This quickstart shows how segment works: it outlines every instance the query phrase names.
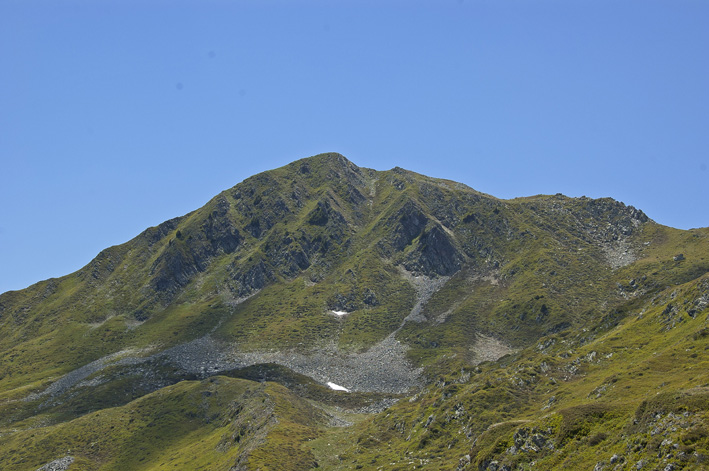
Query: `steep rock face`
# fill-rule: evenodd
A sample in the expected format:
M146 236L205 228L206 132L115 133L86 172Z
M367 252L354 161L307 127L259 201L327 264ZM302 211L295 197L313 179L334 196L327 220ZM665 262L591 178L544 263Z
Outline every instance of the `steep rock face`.
M421 208L411 201L407 201L397 214L392 218L396 225L393 231L392 244L394 249L398 251L402 251L416 238L424 231L429 220L424 214Z
M428 276L449 276L458 271L461 267L465 257L458 245L455 234L450 230L444 227L433 214L431 210L411 198L405 198L399 208L383 224L389 234L379 246L385 256L400 260L403 267L412 272ZM446 220L452 220L454 215L439 206L438 214Z
M168 248L156 261L152 268L153 282L155 289L160 292L166 292L169 294L176 294L177 291L188 283L198 271L197 264L192 254L185 247L181 246L180 247Z
M222 196L218 200L215 209L208 215L207 220L202 223L200 237L203 233L205 243L198 258L203 259L221 253L229 254L235 251L243 239L231 218L229 216L230 205L226 197Z
M272 268L263 260L258 260L257 262L247 265L236 264L232 263L229 267L229 271L232 272L232 278L235 283L230 284L237 297L240 298L247 296L263 288L266 284L275 280L275 276Z
M230 254L236 250L243 238L229 215L230 205L226 198L222 195L213 202L213 210L208 213L206 218L196 227L176 231L175 237L171 238L165 249L156 259L151 268L152 284L158 292L164 293L169 297L173 296L193 279L196 274L207 269L212 258L222 254Z
M424 231L420 236L416 250L412 251L404 263L404 267L408 270L413 272L420 273L430 276L440 275L441 276L450 276L460 269L464 258L456 248L451 237L440 225L435 225L429 229Z

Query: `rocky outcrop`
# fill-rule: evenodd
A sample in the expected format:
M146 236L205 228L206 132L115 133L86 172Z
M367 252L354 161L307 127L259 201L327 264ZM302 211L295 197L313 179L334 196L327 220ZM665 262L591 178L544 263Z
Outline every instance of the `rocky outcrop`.
M407 247L409 244L423 232L429 220L418 206L411 201L407 201L398 213L394 218L395 224L392 237L392 245L395 250L400 251Z
M229 215L230 205L223 195L218 197L212 209L201 223L198 230L190 229L178 230L151 267L152 284L156 291L163 294L168 298L173 296L193 279L196 274L207 269L212 258L218 255L233 253L244 239Z
M65 456L65 457L58 459L46 464L43 466L37 469L37 471L64 471L68 469L70 465L74 462L74 456Z
M327 198L322 200L318 201L316 206L308 215L306 220L308 224L315 226L338 228L340 228L346 225L346 220L342 214L333 208L333 206Z
M440 225L436 225L424 231L420 237L416 249L410 253L404 263L405 268L412 272L424 274L430 276L449 276L460 270L463 257L456 247L451 238Z
M247 296L263 288L270 282L275 281L275 275L271 266L262 260L258 260L249 265L241 266L235 263L230 264L228 269L231 273L231 279L228 285L238 298Z

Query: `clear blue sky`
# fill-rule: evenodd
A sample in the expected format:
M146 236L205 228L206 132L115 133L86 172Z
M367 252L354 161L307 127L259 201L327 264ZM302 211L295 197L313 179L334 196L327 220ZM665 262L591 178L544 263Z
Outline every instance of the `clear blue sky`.
M400 1L259 1L1 0L0 13L0 292L22 288L40 280L69 273L89 262L101 249L127 241L145 228L200 207L215 194L256 173L322 152L338 151L358 165L382 170L398 166L429 175L456 180L501 198L561 192L570 196L612 197L642 209L659 223L681 228L709 226L709 1L462 0Z

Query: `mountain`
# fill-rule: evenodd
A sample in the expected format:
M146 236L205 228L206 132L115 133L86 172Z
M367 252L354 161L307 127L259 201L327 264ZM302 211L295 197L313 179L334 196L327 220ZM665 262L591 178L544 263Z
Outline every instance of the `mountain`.
M657 224L639 210L611 199L569 198L557 193L503 201L455 182L431 178L398 168L383 172L359 167L339 154L321 154L252 177L223 192L196 211L151 227L127 243L106 249L79 272L0 295L0 469L234 469L491 469L704 469L709 466L708 376L709 229L677 230Z

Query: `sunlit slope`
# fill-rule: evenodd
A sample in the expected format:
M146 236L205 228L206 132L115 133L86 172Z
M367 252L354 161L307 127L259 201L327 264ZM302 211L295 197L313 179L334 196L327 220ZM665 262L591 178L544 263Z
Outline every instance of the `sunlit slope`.
M0 449L0 464L3 470L34 470L45 464L67 456L73 460L70 470L185 469L261 469L302 470L314 465L313 455L302 443L319 435L318 427L327 422L327 416L281 386L271 383L260 383L217 376L200 382L185 381L145 396L124 406L101 410L74 420L55 425L30 429L3 437Z
M411 454L434 463L425 453L439 455L442 470L469 454L472 467L497 462L516 467L528 455L498 453L499 440L519 429L519 420L541 421L545 414L588 403L587 383L607 369L635 370L650 353L638 346L636 356L612 355L601 362L601 347L587 364L556 348L582 352L615 328L618 347L644 337L648 343L681 341L672 337L703 320L700 307L676 328L655 334L646 316L632 324L642 310L658 317L656 303L676 290L690 304L690 290L701 291L709 265L709 229L682 231L658 225L639 210L610 199L570 198L560 195L501 200L454 182L431 178L398 168L382 172L358 167L338 154L321 154L250 178L216 196L199 210L148 229L127 243L106 249L78 272L0 296L0 453L39 431L41 436L68 437L90 417L104 434L113 414L159 393L189 387L184 382L222 375L281 382L299 399L327 408L374 413L407 393L417 399L401 401L377 419L357 417L355 428L331 429L318 422L320 437L331 437L344 454L341 466L401 463ZM632 377L630 399L616 398L610 406L619 425L650 396L649 373ZM512 386L506 380L529 366L539 364L535 377L549 376L549 390L542 394L540 384ZM553 455L536 457L553 467L584 454L562 440ZM468 416L466 430L440 426L441 414L464 414L449 407L455 397ZM185 424L188 443L202 443L211 423ZM38 466L56 458L30 447L23 456ZM589 375L560 380L558 369L588 366ZM329 394L324 385L331 380L360 395ZM317 439L311 452L324 468L334 463L321 457L325 446ZM151 469L164 455L152 455L134 469ZM110 467L83 449L72 466L81 466L79 457ZM692 359L680 356L668 374L675 375ZM626 438L606 432L604 443L619 443ZM678 383L670 390L680 392L702 384ZM426 428L411 419L420 415L431 421ZM485 363L476 374L475 365L509 354L497 363ZM117 437L116 451L134 439ZM234 454L208 462L226 463L242 452ZM146 437L147 429L135 429L135 437ZM561 430L560 412L552 436ZM287 434L288 447L300 440ZM699 362L704 350L693 350ZM553 343L539 350L540 341ZM357 436L356 449L348 440Z
M412 463L427 469L708 469L709 459L709 275L666 290L641 302L632 302L581 331L567 330L541 339L537 344L496 362L470 367L451 358L449 374L439 375L425 391L399 403L361 429L348 443L341 443L344 462L332 469L350 469L358 465L368 469L411 469Z

